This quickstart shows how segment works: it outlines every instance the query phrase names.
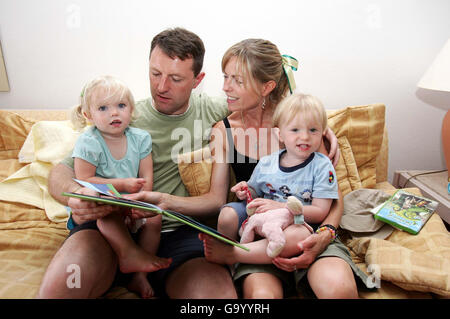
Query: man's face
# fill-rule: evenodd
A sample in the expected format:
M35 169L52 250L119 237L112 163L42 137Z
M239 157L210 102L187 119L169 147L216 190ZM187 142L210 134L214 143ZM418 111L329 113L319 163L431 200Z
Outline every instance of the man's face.
M192 69L193 65L193 58L184 59L184 61L177 57L173 59L167 55L156 45L151 54L149 64L150 66L149 73L151 94L154 101L155 107L160 113L171 115L183 114L188 108L191 91L200 83L204 76L204 72L195 77Z

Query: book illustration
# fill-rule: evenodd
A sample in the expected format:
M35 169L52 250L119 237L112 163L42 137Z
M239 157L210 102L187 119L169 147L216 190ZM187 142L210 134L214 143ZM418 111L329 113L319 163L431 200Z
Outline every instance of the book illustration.
M192 218L177 212L162 209L159 207L150 203L123 198L111 184L107 184L108 186L103 186L106 184L92 184L87 182L81 181L83 186L90 188L96 191L100 189L101 196L95 196L64 192L62 195L65 196L78 198L84 200L93 201L101 203L145 210L160 214L172 219L180 222L207 234L228 244L230 244L245 250L249 252L249 249L238 242L226 236L215 229L203 224ZM112 195L116 193L120 196Z
M428 220L436 209L438 204L436 201L420 196L408 192L403 190L399 190L387 201L386 201L376 213L374 217L395 227L413 234L417 234Z
M72 179L75 181L79 184L84 187L89 188L97 192L107 196L120 197L122 197L120 193L116 190L112 184L96 184L76 179Z

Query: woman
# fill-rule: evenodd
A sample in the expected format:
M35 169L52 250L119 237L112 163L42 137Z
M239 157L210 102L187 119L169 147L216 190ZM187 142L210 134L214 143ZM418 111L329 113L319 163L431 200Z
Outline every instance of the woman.
M276 46L269 41L258 39L246 39L232 46L225 54L222 61L222 69L224 73L224 84L223 89L227 96L228 108L233 113L214 127L220 132L221 143L214 140L215 154L219 148L215 144L221 144L228 152L220 152L215 159L220 162L230 162L236 177L236 182L248 180L258 159L277 150L279 146L275 131L272 127L272 116L277 105L286 94L295 88L293 77L288 75L295 61L290 57L281 56ZM333 244L327 251L328 258L321 258L309 268L307 277L310 285L317 297L357 298L356 285L351 265L358 271L345 252L340 252L347 249L341 244ZM244 265L237 268L235 278L242 279L242 292L244 298L283 298L283 280L287 282L289 277L267 265ZM288 272L307 268L328 245L332 232L321 232L299 244L296 251L304 253L292 259L276 258L273 263L280 269ZM236 218L236 210L245 206L235 202L231 207L225 206L220 215L219 219L220 231L233 237L234 233L242 221ZM226 251L232 248L203 235L204 242L214 251L211 255L206 255L207 260L226 264ZM335 202L330 213L323 223L338 227L342 211L341 200ZM258 213L280 207L280 203L267 199L256 199L251 203ZM266 243L262 240L255 243L251 250L257 247L265 247ZM286 236L295 236L294 227L285 231ZM296 271L296 280L299 281L306 271ZM320 151L327 153L323 143ZM326 135L335 137L329 129ZM340 156L336 156L333 163L336 164Z
M269 41L257 39L247 39L231 47L225 54L222 61L222 67L224 74L224 84L223 89L226 94L229 109L232 113L223 121L216 124L212 134L212 153L215 159L212 171L210 192L197 198L182 198L171 195L145 192L134 199L151 201L163 208L177 211L181 206L185 212L200 209L198 205L200 197L204 207L213 206L208 203L223 202L229 189L228 162L232 165L237 181L248 180L259 158L278 150L280 146L275 132L272 128L272 116L278 103L289 91L295 89L295 83L289 73L295 65L289 64L295 59L281 56L276 46ZM292 272L297 269L308 269L308 282L318 298L350 298L357 297L356 283L351 268L347 262L328 249L327 258L322 258L311 264L329 245L332 233L324 231L307 239L299 244L297 249L299 256L287 259L278 258L273 262L278 268L287 272ZM270 272L259 271L246 275L243 281L243 297L248 298L283 298L282 279ZM334 201L330 213L323 223L338 227L342 212L342 200ZM279 207L280 203L266 199L255 199L253 202L259 212ZM329 129L326 135L334 147L332 151L335 165L339 157L335 135ZM201 240L212 242L211 238L201 234ZM286 236L294 235L287 229ZM327 152L322 144L321 151Z

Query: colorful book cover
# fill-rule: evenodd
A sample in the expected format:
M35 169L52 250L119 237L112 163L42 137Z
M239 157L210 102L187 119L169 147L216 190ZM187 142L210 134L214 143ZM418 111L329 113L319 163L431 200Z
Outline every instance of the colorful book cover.
M150 211L154 212L183 223L192 227L226 243L230 244L245 250L249 252L249 249L238 242L222 234L216 230L199 222L192 218L177 212L164 210L157 206L152 204L140 201L131 200L123 198L111 184L94 184L83 181L75 180L81 185L92 189L105 196L93 196L74 193L69 193L65 192L61 194L64 196L73 197L85 200L99 202L112 205L116 205Z
M391 225L397 228L413 234L418 234L419 232L437 208L438 202L427 198L410 193L404 190L398 190L389 200L384 203L374 216L375 218Z

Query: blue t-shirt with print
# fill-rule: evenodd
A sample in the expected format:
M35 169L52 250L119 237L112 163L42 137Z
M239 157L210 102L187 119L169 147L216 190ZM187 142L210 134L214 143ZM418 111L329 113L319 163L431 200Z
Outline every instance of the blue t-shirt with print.
M311 205L312 199L317 198L338 199L338 187L335 170L329 158L322 154L317 152L311 154L309 158L299 165L292 167L284 167L280 165L280 158L286 150L281 150L261 158L248 182L249 186L253 188L257 193L257 197L270 199L282 202L286 201L289 196L294 196L301 200L304 205Z

